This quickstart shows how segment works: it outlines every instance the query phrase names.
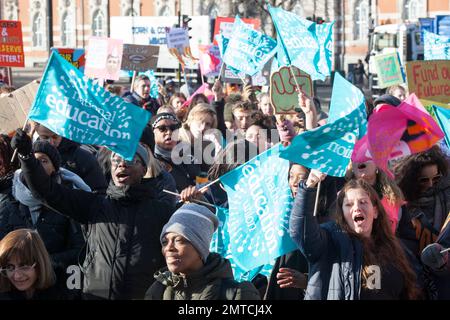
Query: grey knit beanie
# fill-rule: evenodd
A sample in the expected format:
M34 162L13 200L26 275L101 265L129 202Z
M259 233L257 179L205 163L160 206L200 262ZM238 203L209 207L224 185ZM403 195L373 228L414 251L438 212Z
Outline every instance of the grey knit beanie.
M164 236L168 233L172 232L181 235L189 241L196 249L199 253L204 263L209 255L209 249L213 234L217 228L219 223L218 219L214 213L204 206L192 203L187 203L182 206L177 210L176 210L162 230L160 237L161 244L163 242Z
M148 166L149 162L149 156L147 151L145 147L140 143L138 143L135 154L137 154L143 162L144 166ZM112 151L111 155L111 159L113 158L116 153Z

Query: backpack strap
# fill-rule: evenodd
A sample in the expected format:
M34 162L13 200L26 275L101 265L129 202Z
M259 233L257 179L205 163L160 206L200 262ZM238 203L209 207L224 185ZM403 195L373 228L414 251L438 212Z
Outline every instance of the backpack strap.
M231 301L236 299L237 293L239 287L239 283L238 283L232 279L228 278L226 278L222 280L221 285L220 300L226 300Z

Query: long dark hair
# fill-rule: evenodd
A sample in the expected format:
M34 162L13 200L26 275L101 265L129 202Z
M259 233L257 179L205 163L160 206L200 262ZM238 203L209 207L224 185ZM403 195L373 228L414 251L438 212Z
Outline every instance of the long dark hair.
M396 169L397 182L404 195L406 200L409 202L415 201L420 195L420 186L417 179L420 177L421 171L424 167L431 165L437 165L438 171L441 174L445 177L447 177L448 171L448 164L444 155L438 146L434 146L427 151L415 154L407 157L397 164Z
M336 220L339 226L351 236L357 238L363 242L363 260L364 258L362 277L362 283L364 284L369 275L368 266L375 264L383 266L391 264L403 275L405 285L405 289L408 299L415 299L419 297L419 291L416 285L416 275L409 263L399 241L392 232L388 217L380 200L375 189L362 179L352 179L344 185L337 198L336 216ZM345 220L343 209L344 198L350 189L361 189L366 192L378 214L377 218L373 220L372 233L370 239L364 238L351 229Z

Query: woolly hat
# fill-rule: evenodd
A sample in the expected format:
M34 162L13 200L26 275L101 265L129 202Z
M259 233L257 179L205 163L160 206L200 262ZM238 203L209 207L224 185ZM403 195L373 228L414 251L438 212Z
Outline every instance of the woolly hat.
M387 104L395 107L401 104L401 101L396 97L389 94L384 94L377 98L374 102L374 106L376 106L380 104Z
M33 143L33 153L43 153L47 155L50 159L55 169L55 171L58 171L61 165L61 158L59 153L57 149L47 141L43 140L38 140Z
M199 253L204 263L209 255L209 249L213 233L217 228L219 223L218 219L214 213L204 206L192 203L187 203L180 207L171 217L167 223L163 228L160 237L161 244L163 242L164 236L168 233L172 232L181 235L189 241Z
M167 113L163 112L165 113L161 113L154 115L150 121L150 123L152 127L152 129L155 129L159 121L166 119L172 120L178 124L180 124L180 122L174 114L170 113Z
M140 143L137 146L135 155L136 154L140 157L143 162L144 166L148 166L149 162L149 155L145 147ZM114 151L111 155L111 159L113 158L116 153Z

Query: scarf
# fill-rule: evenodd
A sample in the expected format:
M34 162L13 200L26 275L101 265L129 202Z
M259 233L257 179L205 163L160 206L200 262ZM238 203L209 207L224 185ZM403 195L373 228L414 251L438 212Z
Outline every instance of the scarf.
M24 184L21 179L21 169L19 169L14 173L13 182L12 193L15 199L21 203L29 208L30 213L33 225L35 225L39 217L41 206L42 208L42 201L34 197L29 189Z
M154 189L151 186L151 182L147 179L142 179L141 183L130 186L126 186L122 187L116 186L112 180L110 182L106 192L108 196L112 199L122 202L124 204L134 204L142 200L150 198L156 198Z
M160 147L156 144L155 145L155 152L154 150L155 155L160 157L169 162L172 163L171 159L171 155L172 151L171 150L167 150Z

